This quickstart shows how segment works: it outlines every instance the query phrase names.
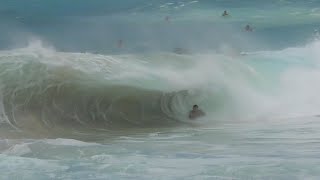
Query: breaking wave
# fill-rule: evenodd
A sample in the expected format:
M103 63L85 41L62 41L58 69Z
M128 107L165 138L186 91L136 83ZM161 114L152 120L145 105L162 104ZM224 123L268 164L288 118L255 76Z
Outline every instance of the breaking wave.
M317 88L311 87L306 81L316 83L318 75L317 68L317 51L319 43L315 42L303 48L287 49L281 51L248 53L227 55L214 53L208 54L199 54L179 55L172 53L131 54L123 55L106 55L86 53L76 53L58 52L51 48L42 47L41 42L34 42L26 48L4 51L0 51L0 74L1 104L0 108L2 127L25 131L33 131L37 130L46 131L58 128L69 129L109 129L129 127L153 127L178 125L187 122L187 114L193 104L199 104L209 115L205 118L209 122L220 120L257 118L263 116L278 116L282 117L300 115L316 114L316 106L320 105L320 100L317 96Z

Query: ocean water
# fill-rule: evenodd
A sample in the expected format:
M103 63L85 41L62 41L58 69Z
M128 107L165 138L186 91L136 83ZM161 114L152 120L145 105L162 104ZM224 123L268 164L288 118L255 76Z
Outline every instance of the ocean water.
M185 179L320 179L320 110L320 46L319 33L320 1L316 0L240 0L68 0L28 0L0 0L0 179L23 179L27 180L64 179L100 180L105 179ZM188 113L194 104L198 104L201 109L206 112L206 116L195 120L188 120ZM253 32L245 32L244 27L248 24L253 27ZM229 17L220 17L225 9L230 13Z

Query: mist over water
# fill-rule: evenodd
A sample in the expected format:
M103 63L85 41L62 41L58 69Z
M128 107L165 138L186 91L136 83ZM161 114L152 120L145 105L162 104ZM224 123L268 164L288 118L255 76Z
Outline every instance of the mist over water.
M0 9L0 171L4 179L228 179L313 179L319 178L318 159L319 140L318 136L320 99L318 95L320 73L318 27L319 1L237 1L189 0L169 1L165 0L151 1L142 0L102 1L32 1L24 2L3 0ZM188 114L194 104L198 104L201 109L206 112L206 116L195 121L188 120ZM253 32L245 32L244 27L248 24L253 27ZM229 17L221 17L223 10L229 10Z

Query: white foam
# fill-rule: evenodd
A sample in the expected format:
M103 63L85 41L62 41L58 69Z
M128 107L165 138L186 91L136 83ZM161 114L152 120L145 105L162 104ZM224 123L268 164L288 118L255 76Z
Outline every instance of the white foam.
M96 146L101 144L95 143L90 143L76 140L72 139L63 139L59 138L57 139L50 139L42 140L42 142L52 145L65 146L75 146L79 147L90 146Z
M29 147L29 143L23 143L21 144L17 144L4 151L3 154L9 155L22 156L28 154L32 152L30 148Z

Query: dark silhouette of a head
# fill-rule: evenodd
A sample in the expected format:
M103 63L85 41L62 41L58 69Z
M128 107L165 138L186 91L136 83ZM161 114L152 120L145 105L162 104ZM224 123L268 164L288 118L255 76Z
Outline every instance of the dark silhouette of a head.
M197 110L198 109L198 105L193 105L193 110Z

